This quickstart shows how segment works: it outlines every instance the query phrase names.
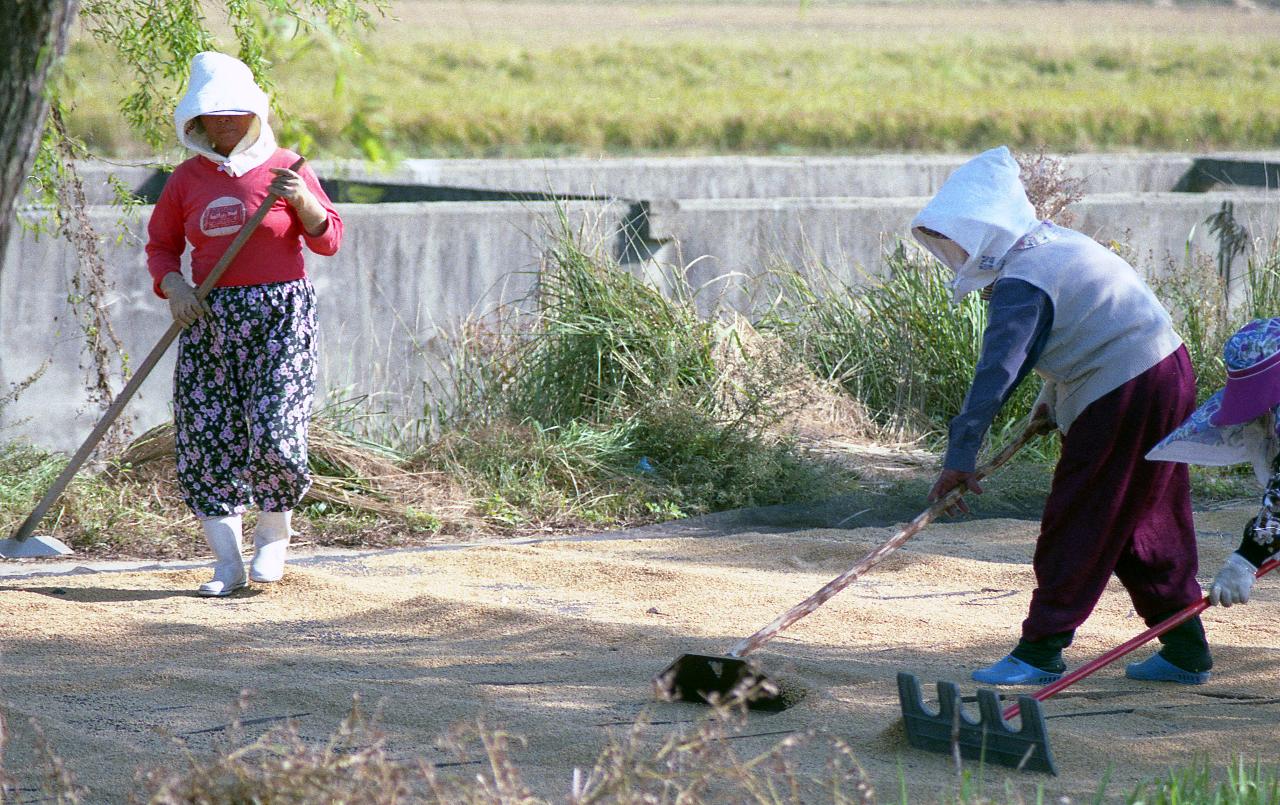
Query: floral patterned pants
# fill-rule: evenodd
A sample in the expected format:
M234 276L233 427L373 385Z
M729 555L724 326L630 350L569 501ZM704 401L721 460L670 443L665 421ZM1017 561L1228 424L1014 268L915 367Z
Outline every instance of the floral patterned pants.
M287 511L296 507L310 487L307 446L308 425L314 397L315 373L315 316L314 289L307 279L273 284L216 288L207 297L211 312L181 332L174 378L174 400L177 472L185 501L199 519L239 514L255 503L264 511Z

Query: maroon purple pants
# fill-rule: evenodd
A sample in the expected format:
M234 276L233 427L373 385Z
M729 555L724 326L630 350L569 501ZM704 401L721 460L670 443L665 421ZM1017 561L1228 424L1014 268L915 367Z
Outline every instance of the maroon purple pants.
M1033 563L1037 584L1022 631L1024 640L1036 640L1075 629L1089 616L1114 571L1129 593L1137 613L1150 623L1203 597L1196 579L1198 565L1187 464L1145 460L1146 452L1188 417L1195 407L1195 376L1184 346L1155 366L1089 405L1068 429L1046 503Z

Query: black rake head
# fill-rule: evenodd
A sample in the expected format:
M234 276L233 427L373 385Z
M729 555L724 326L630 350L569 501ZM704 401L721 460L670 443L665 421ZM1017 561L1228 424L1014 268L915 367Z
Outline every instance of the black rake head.
M753 663L745 659L727 656L683 654L653 679L656 695L664 700L712 704L727 704L744 703L749 709L771 712L783 711L796 702L800 696L786 693L779 684L767 676Z

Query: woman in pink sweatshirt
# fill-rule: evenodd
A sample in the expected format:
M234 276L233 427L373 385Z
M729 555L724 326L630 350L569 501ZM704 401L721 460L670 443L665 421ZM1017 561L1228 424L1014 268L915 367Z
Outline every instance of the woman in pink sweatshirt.
M315 298L303 262L303 246L320 255L334 255L342 240L343 224L310 168L290 171L298 155L277 146L267 119L269 102L245 64L221 53L203 52L193 58L188 90L174 114L179 139L197 154L177 167L158 200L148 226L147 260L157 295L167 299L174 319L183 325L174 377L174 407L178 474L184 500L198 518L216 560L213 578L199 587L199 595L222 597L247 584L241 553L241 515L252 505L260 508L248 578L260 583L281 579L290 535L290 514L308 490L307 434L315 384ZM198 286L269 193L279 197L203 303L182 273L182 256L189 243L191 278Z

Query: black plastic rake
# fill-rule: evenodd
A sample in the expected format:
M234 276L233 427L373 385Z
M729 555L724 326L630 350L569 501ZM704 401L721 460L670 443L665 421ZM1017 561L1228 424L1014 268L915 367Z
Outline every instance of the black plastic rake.
M999 694L989 689L978 689L976 698L980 717L975 721L964 712L958 686L954 682L937 682L938 710L932 713L924 704L919 684L914 675L903 672L898 674L899 697L908 740L912 747L947 754L958 752L962 757L1057 775L1040 703L1202 612L1212 604L1206 596L1167 619L1057 680L1030 694L1017 696L1017 701L1000 711ZM1257 579L1280 566L1280 560L1273 559L1264 563L1256 572ZM1008 720L1020 715L1020 729L1014 730Z
M937 683L938 711L934 714L925 707L919 683L914 675L900 671L897 680L904 723L910 745L915 748L948 754L958 751L961 757L1057 775L1039 700L1030 695L1018 696L1018 709L1022 716L1020 729L1014 730L1002 714L998 693L988 689L978 689L977 696L979 719L974 721L963 711L958 685L943 680Z

